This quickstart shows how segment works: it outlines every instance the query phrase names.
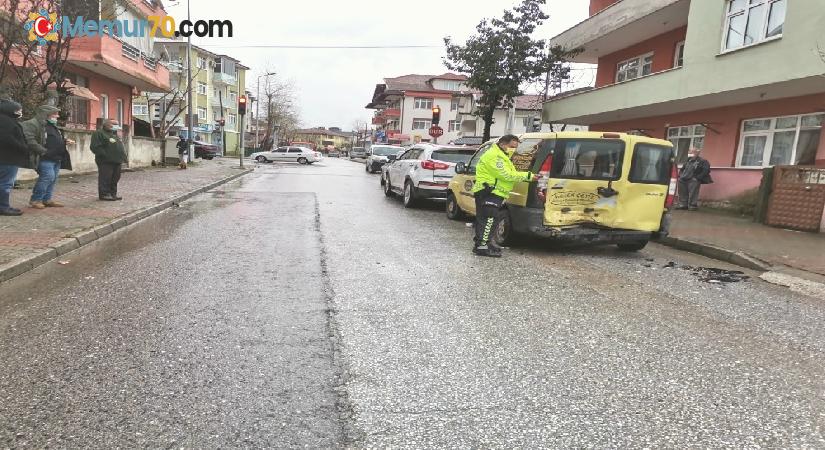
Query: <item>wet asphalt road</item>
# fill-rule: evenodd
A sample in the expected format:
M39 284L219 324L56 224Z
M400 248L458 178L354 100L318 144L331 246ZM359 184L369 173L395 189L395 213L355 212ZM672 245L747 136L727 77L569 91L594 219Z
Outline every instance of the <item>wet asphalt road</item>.
M356 162L333 159L311 166L264 164L254 173L69 256L69 265L52 264L0 286L0 447L352 447L356 448L581 447L772 447L823 448L825 420L825 302L758 281L717 285L702 282L690 271L665 265L727 266L653 244L638 254L622 254L611 248L557 250L544 245L510 249L500 261L471 256L471 231L463 223L446 221L439 204L411 211L381 194L377 175L368 176Z

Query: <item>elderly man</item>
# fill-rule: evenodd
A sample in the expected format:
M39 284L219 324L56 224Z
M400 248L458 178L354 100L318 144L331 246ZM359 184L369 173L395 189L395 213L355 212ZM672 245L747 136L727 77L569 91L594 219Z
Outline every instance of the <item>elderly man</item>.
M62 204L52 199L59 173L61 169L72 170L70 155L67 149L67 145L73 145L74 141L65 138L57 126L57 120L59 116L59 109L50 105L44 105L39 107L35 117L21 124L29 144L38 147L38 155L32 165L36 168L39 177L34 187L30 201L30 207L37 209L43 209L47 207L62 207Z
M698 210L698 202L701 184L709 184L713 182L710 176L710 166L709 162L700 156L701 151L696 148L691 148L688 155L688 159L680 170L678 183L679 191L679 206L675 209L693 211Z
M90 149L95 155L95 160L98 167L98 188L100 201L113 201L122 200L122 197L118 196L118 183L120 179L122 164L127 162L127 155L122 141L116 132L121 128L111 120L105 119L99 129L92 136Z

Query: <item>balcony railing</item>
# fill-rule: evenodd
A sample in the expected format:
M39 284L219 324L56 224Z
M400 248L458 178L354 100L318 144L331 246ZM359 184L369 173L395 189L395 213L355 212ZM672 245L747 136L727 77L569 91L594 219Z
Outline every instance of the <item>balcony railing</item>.
M122 55L132 60L137 61L141 58L141 51L137 48L125 42L121 42L122 46Z
M157 63L158 63L157 59L150 57L149 56L144 54L143 56L143 60L144 66L148 68L154 72L157 68Z

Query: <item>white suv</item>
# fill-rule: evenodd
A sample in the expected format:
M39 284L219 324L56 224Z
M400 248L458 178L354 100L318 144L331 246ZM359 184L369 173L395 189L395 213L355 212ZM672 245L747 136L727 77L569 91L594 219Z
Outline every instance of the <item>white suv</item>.
M260 163L273 162L271 161L282 162L297 162L301 164L311 164L322 160L320 153L316 152L309 148L296 146L280 147L271 151L253 153L250 157Z
M386 196L390 197L397 193L403 196L404 207L413 207L421 199L437 199L446 198L449 182L455 174L455 165L459 162L467 163L478 148L447 145L429 144L416 144L396 158L389 156L390 162L382 168L381 184Z

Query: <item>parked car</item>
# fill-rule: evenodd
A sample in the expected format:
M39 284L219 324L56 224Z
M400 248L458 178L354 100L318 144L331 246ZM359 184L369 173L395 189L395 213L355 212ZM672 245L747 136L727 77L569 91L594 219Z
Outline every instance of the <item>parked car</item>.
M338 149L334 148L330 150L329 149L327 156L339 158L341 155L340 151Z
M367 158L365 162L365 170L369 173L375 173L380 171L383 166L389 162L389 157L392 156L397 155L399 151L404 150L401 147L388 145L373 145L367 153Z
M195 158L200 158L208 160L211 160L221 154L219 147L215 145L200 141L195 141L193 142L195 154Z
M297 162L301 164L312 164L316 162L320 162L322 158L321 154L305 147L285 146L266 152L261 152L253 153L250 157L260 163L275 162Z
M502 245L508 245L517 236L528 235L582 243L617 244L622 251L637 251L645 247L651 238L668 234L670 222L670 213L674 200L677 174L672 143L664 140L618 133L584 132L561 132L557 133L529 133L521 136L522 142L511 158L517 169L543 175L538 181L517 183L505 205L501 221L495 233L496 240ZM474 187L475 169L480 157L494 144L489 141L479 149L468 163L458 163L455 168L456 175L450 182L446 208L448 218L457 220L466 215L475 215Z
M359 158L366 158L366 152L367 154L366 148L362 147L353 147L350 152L349 157L350 159Z
M420 199L446 199L450 180L455 176L455 168L458 163L466 164L477 150L473 147L461 147L449 145L425 144L418 144L403 152L399 157L391 156L392 161L382 169L381 186L388 197L397 194L403 195L403 203L405 207L413 207Z

